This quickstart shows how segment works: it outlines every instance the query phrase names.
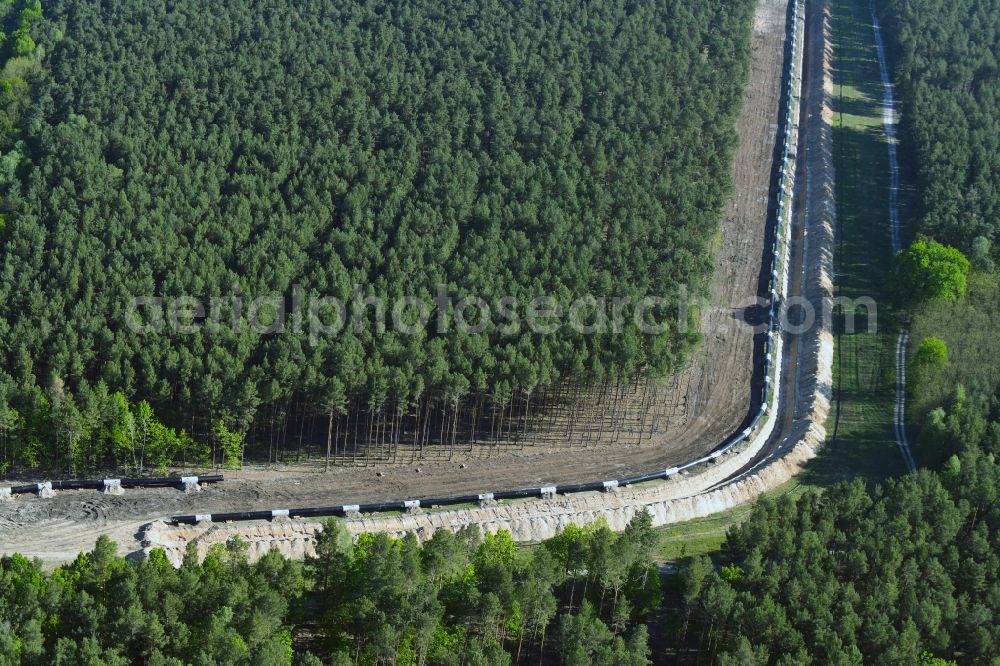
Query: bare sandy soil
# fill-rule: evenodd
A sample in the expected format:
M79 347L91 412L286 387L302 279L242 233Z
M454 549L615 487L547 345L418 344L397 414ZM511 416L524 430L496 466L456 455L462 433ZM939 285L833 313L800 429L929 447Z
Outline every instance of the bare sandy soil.
M617 478L691 460L711 450L740 427L747 414L754 372L754 337L751 329L736 314L755 302L764 252L773 159L777 137L787 9L787 0L759 0L752 38L752 70L737 128L740 140L734 166L735 192L721 227L711 288L712 307L705 312L702 322L703 346L674 384L677 393L668 399L684 408L648 443L641 445L597 445L587 448L537 448L486 459L476 458L375 469L337 468L325 474L319 466L282 469L253 469L227 473L225 482L188 495L173 489L129 490L119 497L92 491L65 491L48 500L25 496L0 504L0 553L17 551L52 562L68 560L81 550L91 548L97 536L105 532L129 551L138 549L138 528L152 520L179 514L347 504L479 492Z

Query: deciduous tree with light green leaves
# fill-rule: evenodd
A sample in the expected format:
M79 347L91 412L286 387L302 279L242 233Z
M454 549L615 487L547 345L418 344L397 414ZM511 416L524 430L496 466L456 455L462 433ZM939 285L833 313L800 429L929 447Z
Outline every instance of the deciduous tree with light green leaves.
M935 241L917 240L908 248L900 252L894 260L893 275L893 287L899 301L906 306L937 298L954 300L962 298L965 294L970 264L969 260L957 249L943 245Z
M927 382L940 378L940 374L948 364L948 351L947 344L940 338L929 336L921 341L910 362L911 378L914 386L919 386Z
M221 453L223 466L230 469L237 469L242 466L243 449L245 440L245 435L238 432L231 431L222 420L218 420L215 424L213 431Z

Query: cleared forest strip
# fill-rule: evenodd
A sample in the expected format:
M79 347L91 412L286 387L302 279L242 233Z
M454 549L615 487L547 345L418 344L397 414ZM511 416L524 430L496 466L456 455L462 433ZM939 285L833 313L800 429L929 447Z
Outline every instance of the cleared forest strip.
M892 171L883 128L884 95L868 0L843 0L835 3L833 41L835 50L834 137L838 220L835 264L838 275L838 295L850 299L875 298L878 302L878 328L861 325L865 315L859 309L859 324L850 331L845 321L836 328L835 403L828 425L830 440L823 455L815 464L815 471L824 483L860 476L873 484L906 471L903 455L899 455L893 421L895 386L896 315L891 300L883 296L893 253L892 214L889 206Z
M796 286L790 292L799 294L813 306L817 317L815 325L803 334L788 336L790 359L784 379L789 395L782 406L784 423L777 437L766 445L752 462L710 492L723 492L726 507L735 505L731 498L766 491L781 485L800 471L803 464L814 457L826 438L825 423L831 407L832 392L833 340L830 317L822 315L829 310L834 291L833 253L836 215L834 188L835 176L833 164L831 14L828 0L809 0L806 18L803 87L800 131L801 135L794 229L796 246L802 262L789 274Z
M882 114L882 125L886 138L890 174L889 197L889 217L892 257L902 249L900 227L900 210L899 201L900 179L900 168L898 158L897 117L894 87L889 74L886 53L880 25L875 7L874 0L870 0L869 6L872 20L880 74L880 80L883 91ZM906 434L905 410L906 404L906 362L908 339L908 331L904 328L899 334L896 347L896 390L893 421L897 443L910 473L916 471L916 466Z

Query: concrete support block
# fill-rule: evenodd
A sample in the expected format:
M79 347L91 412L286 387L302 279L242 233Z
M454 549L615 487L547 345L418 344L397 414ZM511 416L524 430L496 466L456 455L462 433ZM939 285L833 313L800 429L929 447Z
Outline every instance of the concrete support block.
M290 520L290 511L286 509L276 509L271 511L271 521L286 521Z
M39 498L50 498L54 497L54 493L51 482L37 483L37 494Z
M181 482L185 493L198 492L202 489L199 483L199 477L195 476L186 476L181 478Z
M0 501L12 501L13 497L11 492L11 488L6 487L4 488L0 488Z
M419 500L405 500L404 503L404 508L408 514L417 514L421 513L420 502Z
M346 518L354 520L355 519L360 519L361 517L360 509L359 505L343 505L342 508Z
M110 495L120 495L124 494L124 490L121 484L121 479L105 479L103 482L104 485L102 493Z
M210 523L212 522L212 518L211 514L196 514L195 519L197 524Z
M557 488L554 486L540 488L540 496L544 499L554 499L557 493Z
M493 493L482 493L478 495L478 500L479 506L483 507L496 506L496 501Z
M616 479L611 481L603 481L603 488L605 492L616 492L619 487L619 483Z

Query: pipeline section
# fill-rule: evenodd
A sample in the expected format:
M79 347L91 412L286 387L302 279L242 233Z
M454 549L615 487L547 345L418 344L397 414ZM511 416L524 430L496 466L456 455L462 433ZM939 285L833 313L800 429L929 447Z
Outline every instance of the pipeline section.
M133 478L90 480L81 479L75 480L59 480L13 486L9 488L9 495L32 494L46 491L67 490L104 490L110 487L134 488L180 487L190 484L205 484L222 482L225 478L221 475L149 478Z

